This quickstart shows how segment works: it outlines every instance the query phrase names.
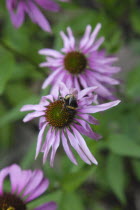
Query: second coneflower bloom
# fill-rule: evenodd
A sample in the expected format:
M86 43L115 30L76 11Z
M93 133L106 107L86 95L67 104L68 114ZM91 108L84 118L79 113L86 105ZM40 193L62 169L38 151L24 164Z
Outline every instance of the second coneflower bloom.
M27 207L28 203L36 199L42 195L47 189L49 185L49 179L45 178L42 171L37 169L38 170L31 171L33 170L22 170L17 164L13 164L13 165L7 167L0 170L0 210L25 210L29 209ZM47 202L31 210L56 210L57 206L55 202ZM10 181L11 189L9 190L5 190L5 181L9 181L8 180Z
M11 20L13 24L16 28L18 28L22 25L25 20L25 15L27 14L33 22L37 24L44 30L48 32L51 32L51 28L49 23L45 16L44 15L41 10L42 9L49 11L56 12L60 9L58 4L53 0L6 0L6 2L7 8L10 14ZM68 0L64 0L62 1L66 1Z
M62 30L60 33L64 43L64 47L61 50L61 52L51 49L43 49L39 51L39 53L47 56L46 61L40 64L41 67L49 67L52 72L48 78L44 82L42 88L46 88L49 84L53 84L52 91L53 91L55 85L59 83L59 81L65 82L68 87L74 87L78 90L89 87L94 86L99 86L95 91L98 95L105 99L110 100L114 99L113 92L114 88L111 88L115 85L119 84L119 81L113 78L114 74L118 72L121 68L113 66L113 62L117 61L117 57L110 56L106 56L105 50L98 50L104 40L104 36L96 40L96 38L101 27L101 25L99 22L92 33L92 29L90 25L87 26L84 34L78 45L76 43L72 31L70 27L67 28L67 36Z
M96 87L90 87L78 92L76 89L68 89L62 82L55 90L52 95L43 96L39 104L35 105L26 105L21 108L21 111L34 111L31 113L27 114L23 120L25 122L32 120L33 118L40 117L39 126L40 131L38 137L36 151L36 158L40 151L44 153L43 157L43 161L45 164L49 152L51 152L50 157L50 165L53 166L55 155L61 141L67 155L74 164L78 164L71 150L70 145L77 151L82 160L88 164L92 163L97 164L96 160L88 148L82 134L96 140L98 140L101 136L97 134L91 129L90 124L98 124L98 121L92 116L90 114L106 110L116 105L121 101L117 100L112 102L106 103L99 105L92 105L96 100L96 95L92 94ZM43 138L45 130L47 130L47 134L45 138Z

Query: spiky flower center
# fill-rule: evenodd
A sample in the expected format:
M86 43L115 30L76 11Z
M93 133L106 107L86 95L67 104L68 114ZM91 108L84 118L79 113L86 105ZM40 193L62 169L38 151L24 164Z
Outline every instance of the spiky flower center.
M26 210L26 206L22 200L18 197L17 196L10 193L3 193L3 195L0 195L0 210Z
M65 102L62 100L56 100L58 101L51 102L47 107L46 114L45 116L47 121L51 126L55 127L62 128L69 125L73 121L75 114L75 112L72 112L72 113L67 110L65 106Z
M64 59L64 63L65 69L71 73L72 74L78 74L82 73L85 69L87 64L87 60L84 54L80 52L76 51L71 52L67 53L67 54Z

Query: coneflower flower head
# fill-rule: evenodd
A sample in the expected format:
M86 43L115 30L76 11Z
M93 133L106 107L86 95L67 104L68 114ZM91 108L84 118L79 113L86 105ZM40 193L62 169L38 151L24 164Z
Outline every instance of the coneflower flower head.
M112 92L112 86L119 84L119 81L113 78L112 78L114 74L118 72L121 68L113 66L113 62L117 61L117 57L110 56L110 57L106 56L105 50L99 50L99 48L104 41L104 36L96 40L96 38L101 27L99 22L92 33L92 29L90 25L87 26L85 32L78 45L77 44L73 35L72 31L70 27L67 28L67 35L62 30L60 33L64 43L64 47L61 50L61 52L51 49L43 49L39 51L39 53L47 56L46 61L40 64L41 67L49 67L52 72L48 78L44 82L42 88L46 88L49 84L53 84L52 93L54 88L55 89L54 85L57 85L60 81L65 82L68 88L74 87L78 90L89 87L94 86L98 86L98 89L95 90L96 93L103 98L111 100L115 98Z
M55 155L61 140L65 151L70 160L75 164L78 164L70 148L69 143L77 152L82 160L88 164L92 163L97 164L96 160L88 148L82 134L96 140L98 140L101 136L93 131L90 126L90 124L98 124L98 121L92 116L90 114L106 110L116 105L121 101L117 100L112 102L106 103L99 105L93 105L97 98L95 94L91 94L96 90L96 87L90 87L85 89L81 91L78 91L74 88L69 89L63 84L65 83L60 83L53 93L53 94L42 97L40 103L36 105L26 105L21 108L21 111L34 111L34 112L27 114L23 120L25 122L32 120L33 118L40 117L39 126L40 131L38 137L36 151L36 158L40 151L44 153L43 158L43 162L45 163L47 159L49 153L51 150L50 159L50 165L53 166ZM47 134L45 140L43 141L44 132L47 127L48 129Z
M7 8L10 14L11 20L13 24L16 28L19 28L23 23L25 19L25 15L28 14L28 15L32 21L33 22L39 25L44 31L51 32L51 28L49 23L48 21L39 8L39 7L45 10L55 12L59 11L60 8L58 4L52 0L6 0ZM66 0L60 0L63 1L68 1Z
M27 210L27 204L37 198L47 190L49 183L48 179L44 178L43 173L41 170L33 170L35 171L27 170L22 170L18 165L14 164L1 170L0 171L0 209L3 210ZM56 204L53 202L49 202L35 208L34 210L56 210ZM4 188L4 182L7 177L8 177L10 182L11 188L12 189L7 192Z

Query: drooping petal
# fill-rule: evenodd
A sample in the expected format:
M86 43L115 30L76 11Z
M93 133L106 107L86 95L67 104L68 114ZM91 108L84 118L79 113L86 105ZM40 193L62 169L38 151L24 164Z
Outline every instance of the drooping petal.
M48 132L45 143L44 142L43 149L44 153L43 158L43 164L46 162L48 154L52 145L54 144L55 140L55 131L51 131L50 129L50 132Z
M28 14L32 20L34 22L38 24L44 31L51 32L51 28L49 23L48 21L38 8L37 8L35 4L30 1L28 3L29 10L27 10Z
M46 127L48 124L49 123L45 123L41 129L39 133L37 142L36 151L35 159L36 159L40 151L42 143L43 137L44 132Z
M99 140L102 136L94 132L93 131L87 123L87 129L86 129L81 126L77 124L74 124L74 125L79 132L83 135L87 136L92 139L95 140Z
M39 127L40 131L46 121L46 118L45 117L41 117L39 120Z
M50 160L50 164L52 168L53 166L55 155L60 143L60 131L58 130L56 134L55 140L53 145L52 143L52 150Z
M67 155L72 162L76 165L77 165L77 162L69 146L66 138L64 134L64 132L62 132L62 141L63 147Z
M95 164L97 164L97 161L96 160L88 148L85 141L81 135L77 130L78 129L75 129L72 125L71 127L73 131L73 132L77 138L79 142L82 149L86 155L89 159L90 160Z
M78 117L79 116L83 119L87 121L87 122L91 124L95 124L98 125L99 123L99 121L97 119L90 115L86 114L82 114L78 113Z
M68 129L66 129L69 141L70 141L70 143L72 146L77 152L83 161L90 165L92 163L90 161L84 153L79 146L79 145L76 138L74 136Z
M13 24L16 28L20 27L24 21L25 16L24 12L25 13L24 9L25 7L25 3L21 1L18 3L17 4L16 12L15 13L14 9L12 5L16 2L12 0L8 1L10 0L7 0L6 3L7 3L7 7L10 13L11 20Z

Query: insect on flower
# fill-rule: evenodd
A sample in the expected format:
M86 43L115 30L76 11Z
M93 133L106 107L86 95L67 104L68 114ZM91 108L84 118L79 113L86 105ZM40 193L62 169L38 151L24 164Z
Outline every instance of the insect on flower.
M78 106L76 98L74 94L68 94L63 98L64 97L60 97L58 98L64 102L64 105L63 105L66 110L70 113L72 113L76 111L76 109Z

